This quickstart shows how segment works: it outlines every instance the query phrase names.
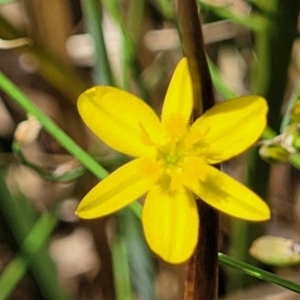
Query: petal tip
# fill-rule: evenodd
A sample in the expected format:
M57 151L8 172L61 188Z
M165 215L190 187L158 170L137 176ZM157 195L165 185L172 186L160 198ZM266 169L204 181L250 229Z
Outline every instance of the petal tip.
M261 219L261 221L266 221L270 220L271 216L271 211L269 207L267 205L267 208L264 213L264 214Z
M98 217L94 210L88 207L88 205L82 205L84 204L83 201L85 200L82 200L77 207L75 211L75 215L81 219L93 219Z
M156 253L157 256L161 259L167 263L175 265L178 265L183 264L189 261L189 260L192 256L194 252L194 248L193 251L190 253L189 253L182 255L170 255L166 256L160 253Z
M261 209L259 213L256 213L251 216L250 215L248 219L249 221L258 222L265 222L269 220L270 220L271 216L271 211L268 205L264 202L265 206L263 209Z
M261 199L261 200L263 204L261 207L260 212L260 216L255 219L258 221L262 221L260 222L268 221L271 217L271 210L269 206L266 202Z
M85 217L84 208L83 210L80 204L79 205L75 211L75 215L80 218L85 219Z

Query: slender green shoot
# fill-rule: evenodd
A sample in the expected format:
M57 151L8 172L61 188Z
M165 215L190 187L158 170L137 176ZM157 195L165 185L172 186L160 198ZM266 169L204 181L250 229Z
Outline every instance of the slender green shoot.
M102 179L108 175L108 173L91 155L86 152L73 140L54 122L42 112L39 108L35 106L25 94L10 80L0 71L0 89L2 90L16 102L29 114L33 115L40 122L43 127L53 138L57 140L60 144L64 148L75 157L92 173L99 179ZM135 202L131 204L130 203L130 207L135 214L139 217L141 216L141 206L139 202Z
M207 11L210 11L219 17L226 20L232 21L232 22L246 27L254 31L259 31L263 28L264 20L264 19L258 16L250 15L252 16L242 15L238 15L237 13L233 12L231 8L230 7L222 6L218 6L211 4L207 1L202 0L198 0L200 7Z
M290 112L294 105L296 101L300 99L300 81L299 81L293 93L288 102L287 108L282 120L280 127L280 133L284 133L283 132L287 126L291 123L291 117Z
M104 38L103 28L102 23L103 19L102 14L102 9L100 1L96 0L83 0L81 2L83 10L88 31L89 31L94 41L95 47L94 46L95 52L94 79L95 83L105 85L114 85L114 81L108 58L106 46Z
M239 270L248 275L265 281L271 283L275 284L300 294L300 285L297 284L291 281L287 280L269 272L263 270L250 264L240 261L222 253L219 253L218 256L220 262Z
M127 299L129 300L134 299L133 294L132 288L129 275L130 273L128 261L128 255L125 242L123 236L120 235L115 237L112 246L112 257L114 273L114 281L116 286L115 291L116 289L116 299L119 300Z
M30 258L34 258L35 253L43 246L44 246L57 223L57 219L55 217L52 213L44 213L37 221L25 239L20 251L20 256L15 257L9 264L1 275L0 280L0 300L4 300L8 298L10 294L18 283L27 272L27 267L30 262Z

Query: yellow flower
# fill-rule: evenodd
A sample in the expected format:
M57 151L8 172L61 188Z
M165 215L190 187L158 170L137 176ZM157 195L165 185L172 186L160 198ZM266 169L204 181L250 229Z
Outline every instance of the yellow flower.
M243 152L259 138L266 125L267 104L263 98L256 96L246 96L227 101L215 106L199 118L191 126L190 122L193 106L191 79L185 57L178 65L171 80L162 109L161 120L151 108L136 96L114 87L100 86L89 89L79 97L78 106L81 117L93 132L109 146L135 159L118 169L103 180L90 191L81 202L77 210L79 217L89 219L103 216L119 210L146 193L146 200L143 208L142 221L147 242L152 250L163 259L171 263L180 263L185 261L193 254L198 238L199 219L195 199L198 197L218 210L235 217L255 221L263 221L270 218L270 210L264 201L246 187L211 165L225 161Z

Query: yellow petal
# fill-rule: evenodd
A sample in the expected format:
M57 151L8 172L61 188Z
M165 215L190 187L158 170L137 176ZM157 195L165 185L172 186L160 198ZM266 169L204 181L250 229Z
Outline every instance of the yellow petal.
M266 125L267 104L265 100L258 96L247 96L225 101L209 110L193 124L190 130L188 138L190 144L194 143L199 152L205 153L206 162L210 164L215 164L229 159L241 153L255 143L261 135Z
M247 220L256 221L264 221L270 219L270 209L266 203L252 191L231 177L213 167L206 164L195 158L189 159L184 167L186 171L183 180L184 185L196 194L201 199L218 210L235 217Z
M119 168L99 183L83 198L78 207L76 212L79 217L86 219L97 218L114 212L124 207L135 200L139 197L147 192L157 179L159 175L159 167L153 162L140 158L132 161Z
M168 88L163 107L162 114L162 123L167 129L175 134L181 134L181 131L185 129L186 125L189 123L193 107L193 99L192 86L191 79L188 67L187 59L183 58L178 64L174 72L170 83Z
M199 220L195 200L193 195L182 187L178 188L176 192L167 191L164 186L158 184L151 188L146 198L142 218L146 239L153 252L169 263L177 264L188 260L193 253L197 243Z
M116 150L134 157L153 155L153 143L162 143L162 127L157 115L150 107L137 97L129 93L116 88L105 86L98 86L88 90L80 95L78 102L78 109L82 118L89 128L101 139L108 145Z

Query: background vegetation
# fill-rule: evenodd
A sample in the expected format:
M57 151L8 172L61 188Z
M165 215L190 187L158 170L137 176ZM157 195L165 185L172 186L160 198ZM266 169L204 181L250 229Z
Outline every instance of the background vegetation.
M141 206L136 203L115 215L91 221L80 221L73 213L82 196L100 179L128 159L108 149L85 128L78 115L76 105L78 95L86 89L96 84L117 86L137 94L159 112L170 76L177 62L183 55L177 20L176 3L168 0L54 0L50 1L34 0L1 0L0 9L0 166L0 299L64 299L112 299L171 300L182 299L185 266L169 266L151 254L144 240L139 218ZM269 102L269 125L262 138L269 141L264 159L276 163L271 165L260 158L256 149L223 165L223 170L243 181L270 203L273 218L267 224L259 225L221 217L219 293L223 299L288 299L299 299L299 266L267 266L250 257L248 251L253 241L261 235L270 234L286 238L294 248L282 246L282 255L299 255L299 222L300 218L298 136L299 112L290 113L299 97L299 68L300 64L299 23L300 2L296 0L283 1L277 0L198 0L209 62L217 100L221 101L238 95L257 94L264 96ZM258 278L285 286L281 288L256 280ZM271 254L274 248L271 242L267 248Z

